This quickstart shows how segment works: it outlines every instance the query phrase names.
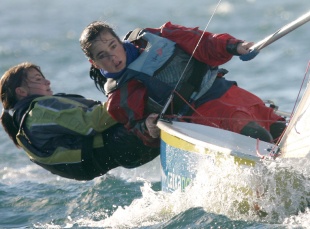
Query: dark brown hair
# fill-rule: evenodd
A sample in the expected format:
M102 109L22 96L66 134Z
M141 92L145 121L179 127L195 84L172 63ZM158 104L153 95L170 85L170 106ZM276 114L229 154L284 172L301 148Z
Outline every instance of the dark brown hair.
M120 39L114 31L112 27L106 23L101 21L94 21L85 28L82 33L79 40L81 48L86 56L91 59L93 59L92 53L90 51L90 47L91 47L94 40L98 38L98 36L102 33L109 33L114 37L120 42L122 41Z
M33 64L28 62L25 62L12 67L3 74L0 81L0 92L3 109L0 119L4 129L17 147L19 147L16 138L16 134L18 133L19 127L14 124L13 119L9 111L14 109L14 107L18 101L18 98L15 91L16 88L20 87L27 78L27 74L28 70L33 68L39 71L43 75L41 71L39 66Z
M79 40L81 48L88 59L93 59L93 55L90 50L91 47L93 43L98 37L101 33L109 33L114 37L121 43L121 41L117 34L116 34L111 26L104 22L100 21L94 21L85 28L82 33ZM94 66L91 66L89 73L90 78L94 81L96 88L106 94L105 90L104 89L104 83L105 85L107 79L101 75L100 70L95 68Z

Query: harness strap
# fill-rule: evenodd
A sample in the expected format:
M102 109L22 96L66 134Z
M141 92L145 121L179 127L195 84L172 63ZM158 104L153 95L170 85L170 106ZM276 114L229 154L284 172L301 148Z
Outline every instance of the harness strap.
M93 142L94 138L93 136L86 136L88 137L84 137L81 150L81 156L83 168L85 172L86 173L90 176L93 176L93 174L99 173L101 174L103 170L101 166L98 163L94 156Z
M191 84L194 88L195 91L198 91L202 82L203 78L207 72L210 68L209 66L204 63L199 61L195 59L194 60L194 67L193 71L192 76L188 78L187 83Z
M142 49L144 49L147 45L147 41L142 39L140 39L140 36L144 30L145 29L139 28L137 28L132 31L128 32L124 39L125 40L126 40L132 43L136 46L137 46Z
M125 40L129 40L127 41L131 42L135 41L139 39L139 37L140 33L144 30L141 28L137 28L127 33L124 39Z
M87 174L91 174L91 172L94 168L93 167L93 155L92 146L93 138L91 137L85 137L82 144L81 152L81 156L83 168Z
M210 68L209 66L195 59L193 59L194 63L194 67L191 76L187 77L187 80L182 82L180 88L176 90L179 95L174 96L171 105L170 103L170 108L168 108L166 113L168 113L169 115L169 110L171 111L170 114L174 113L174 114L179 113L184 106L185 105L184 100L188 102L192 101L191 100L191 95L192 97L193 93L198 91L202 82L204 76ZM179 97L181 96L182 98ZM185 115L187 114L182 114Z

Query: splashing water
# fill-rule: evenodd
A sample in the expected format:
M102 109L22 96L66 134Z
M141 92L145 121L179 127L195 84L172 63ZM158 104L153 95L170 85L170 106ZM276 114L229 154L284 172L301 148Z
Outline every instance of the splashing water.
M208 162L204 162L200 163L197 175L191 185L186 188L184 192L178 190L172 193L168 193L154 190L150 181L143 179L136 179L143 183L141 190L142 196L134 200L126 206L122 205L116 206L115 204L110 211L104 210L93 212L91 217L82 217L75 221L72 225L96 227L127 228L148 227L157 228L172 221L176 224L176 218L180 217L180 225L184 225L184 216L186 219L186 212L191 216L189 220L192 223L194 215L201 214L199 224L203 221L213 222L212 218L209 214L215 214L217 223L219 215L224 215L237 223L239 220L246 221L267 222L275 224L290 225L300 225L309 215L309 210L307 209L309 196L309 182L307 178L308 174L302 174L306 171L307 165L303 164L305 169L294 170L294 163L291 161L264 161L253 167L238 166L230 160L223 160L220 167ZM310 220L304 224L309 225Z

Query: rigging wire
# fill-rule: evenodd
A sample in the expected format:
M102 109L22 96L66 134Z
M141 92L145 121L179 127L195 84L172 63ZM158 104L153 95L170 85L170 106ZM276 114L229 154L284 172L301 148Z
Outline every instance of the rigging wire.
M173 95L176 91L176 89L180 83L183 78L186 71L189 65L189 64L193 57L203 37L203 36L212 20L218 8L221 3L222 0L219 0L209 20L200 37L186 65L180 77L166 103L159 117L162 118L164 114L168 108L173 99Z
M303 78L301 85L299 89L299 91L297 95L297 97L295 101L294 106L292 110L290 119L292 118L295 113L296 108L298 103L298 101L300 97L301 91L306 80L308 72L309 72L310 65L310 61L309 61L307 66L306 71Z
M278 139L276 143L276 145L279 145L281 140L282 140L287 130L292 119L295 114L298 102L300 98L301 94L303 88L307 78L308 78L308 81L307 81L309 84L309 79L308 75L310 68L310 61L309 59L304 76L302 82L300 86L299 91L296 98L291 114L288 120L287 126L282 133ZM272 149L271 152L273 152L269 155L274 158L275 158L281 154L281 152L279 151L275 152L274 153L275 149Z
M168 108L173 99L173 94L178 92L176 90L176 89L184 76L185 72L188 67L189 64L192 59L194 54L198 47L201 41L203 36L207 29L219 6L221 2L221 0L219 0L208 22L199 39L186 65L178 81L167 101L162 111L159 116L159 118L163 118L164 114ZM174 160L171 161L171 163L175 163L178 161L174 159ZM176 155L177 151L176 150L172 151L175 152L172 154ZM185 100L184 99L181 95L179 95L181 99ZM174 156L173 156L173 158L178 158ZM200 116L202 116L201 113ZM174 167L174 166L175 165L171 166Z

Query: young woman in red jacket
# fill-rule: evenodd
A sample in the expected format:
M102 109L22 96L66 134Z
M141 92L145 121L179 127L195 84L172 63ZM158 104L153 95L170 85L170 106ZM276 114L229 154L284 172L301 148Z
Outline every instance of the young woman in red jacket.
M266 106L262 100L253 94L237 86L235 81L226 80L223 76L227 71L217 67L227 62L235 55L247 54L253 43L237 39L228 34L215 34L201 31L197 28L189 28L168 22L159 28L153 28L137 29L128 33L122 42L111 27L106 23L98 21L92 23L85 28L80 37L81 48L92 64L90 75L99 90L103 91L108 97L108 111L115 119L124 124L129 129L134 129L137 121L142 120L150 113L160 113L167 101L171 93L175 93L175 98L169 110L170 114L176 114L180 117L185 116L192 122L215 127L231 131L269 142L275 141L281 134L285 127L284 119L274 113L273 109Z

